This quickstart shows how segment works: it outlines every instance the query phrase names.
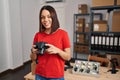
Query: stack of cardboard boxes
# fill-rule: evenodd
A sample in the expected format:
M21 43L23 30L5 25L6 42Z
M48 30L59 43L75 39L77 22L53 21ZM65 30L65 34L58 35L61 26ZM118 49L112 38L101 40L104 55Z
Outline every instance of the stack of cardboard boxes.
M89 31L87 26L87 28L85 28L86 24L85 22L85 18L78 18L76 22L76 32L88 32ZM88 46L80 45L75 44L74 47L74 51L80 53L88 53L89 51L89 47ZM76 35L77 43L84 44L88 42L88 40L84 34L78 34Z

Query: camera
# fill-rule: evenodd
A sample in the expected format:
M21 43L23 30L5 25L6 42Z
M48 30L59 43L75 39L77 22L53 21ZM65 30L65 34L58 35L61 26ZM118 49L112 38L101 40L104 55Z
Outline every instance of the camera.
M38 55L43 55L45 50L49 47L44 45L48 43L44 42L35 42L37 43L33 44L37 46L33 48L38 49Z

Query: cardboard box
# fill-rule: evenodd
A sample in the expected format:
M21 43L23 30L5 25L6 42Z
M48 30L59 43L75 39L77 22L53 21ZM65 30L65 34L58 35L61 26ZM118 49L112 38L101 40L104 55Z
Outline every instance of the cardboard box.
M78 18L77 23L85 23L85 18Z
M90 32L90 28L89 27L85 27L85 32Z
M103 20L97 20L95 21L94 22L93 32L94 31L97 32L95 31L100 32L106 32L107 30L107 21Z
M114 4L114 0L92 0L92 7L105 6L113 6Z
M77 38L82 39L84 39L84 35L83 34L79 34L78 36L77 34Z
M120 0L117 0L117 5L120 5Z
M89 47L87 46L85 46L74 44L74 50L75 52L84 53L89 53Z
M76 31L79 32L83 32L83 27L76 27Z
M79 50L78 51L82 53L89 53L89 47L87 46L79 46Z
M82 39L77 39L77 42L80 43L84 43L84 40Z
M84 27L85 23L85 18L78 18L78 20L76 22L76 26L79 27Z
M120 11L115 11L113 12L112 23L112 30L110 31L115 32L120 32Z
M75 52L79 52L79 45L75 44L74 45L74 50Z
M77 42L80 43L84 43L84 40L82 39L77 39Z
M85 25L84 32L90 32L90 28L89 25L91 24L87 23Z
M88 13L88 8L87 4L79 4L78 7L78 13L84 14Z
M85 18L78 18L76 22L76 31L81 32L83 32L83 30L85 23Z
M80 43L84 43L84 35L81 35L77 36L77 42Z

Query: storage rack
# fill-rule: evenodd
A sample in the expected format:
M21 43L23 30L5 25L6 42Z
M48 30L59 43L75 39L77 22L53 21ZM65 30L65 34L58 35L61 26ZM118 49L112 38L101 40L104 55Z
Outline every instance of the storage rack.
M77 32L76 30L77 24L76 26L76 21L78 17L89 17L89 24L90 22L90 13L86 13L88 14L74 14L74 35L73 33L74 37L73 40L74 38L73 42L74 41L73 45L76 45L74 44L81 46L88 46L89 48L89 41L88 40L90 39L89 36L90 35L89 32L85 32L85 27L83 28L83 32ZM77 35L85 35L83 36L87 37L88 41L87 39L87 43L78 43L77 40ZM73 56L75 60L77 59L81 59L77 57L77 55L78 53L85 54L86 54L85 52L79 52L75 51L74 49L74 53ZM101 21L103 18L103 17L102 13L95 13L94 15L98 16ZM89 54L88 52L87 55L88 54ZM89 50L89 49L88 48L88 50Z
M107 25L107 32L93 32L93 26L94 12L96 10L107 10L108 14L109 13L114 10L116 9L120 9L120 6L115 6L117 5L113 6L108 6L96 7L92 7L90 11L91 11L90 15L91 13L91 18L90 22L91 20L90 25L91 26L90 29L91 27L90 32L90 36L91 38L89 44L90 42L89 46L90 44L90 52L99 52L97 53L102 52L103 52L111 54L120 54L120 32L114 32L110 31L109 25ZM96 45L93 45L93 41L94 43L96 42L91 40L93 40L93 36L105 36L105 45L99 45L99 43L97 44L98 46L104 48L102 49L95 48ZM108 38L107 40L106 38L107 38L111 37L113 38L112 46L112 48L110 44L111 44L109 41L109 45L106 45ZM117 39L117 43L116 44L118 45L114 45L115 41L115 37ZM95 38L94 40L96 40Z

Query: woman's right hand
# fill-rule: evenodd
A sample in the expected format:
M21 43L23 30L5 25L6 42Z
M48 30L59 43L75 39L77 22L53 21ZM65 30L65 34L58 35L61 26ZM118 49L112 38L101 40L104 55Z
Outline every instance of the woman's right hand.
M30 57L32 61L35 61L37 58L38 49L33 48L37 45L32 45L32 47Z

